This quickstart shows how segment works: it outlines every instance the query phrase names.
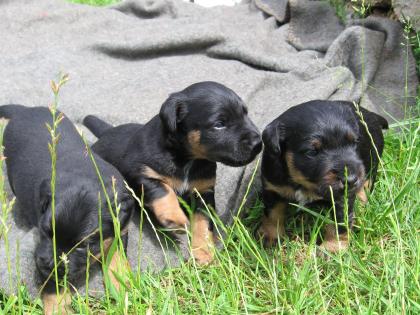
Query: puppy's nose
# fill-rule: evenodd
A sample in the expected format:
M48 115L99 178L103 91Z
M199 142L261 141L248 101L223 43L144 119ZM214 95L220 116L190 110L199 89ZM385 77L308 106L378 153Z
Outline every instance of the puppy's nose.
M358 177L356 175L352 174L351 174L346 177L342 178L341 181L344 187L346 183L346 181L349 188L353 187L357 182L358 181Z
M262 144L262 142L260 134L255 132L251 132L253 133L249 134L241 140L242 143L252 148L263 145Z

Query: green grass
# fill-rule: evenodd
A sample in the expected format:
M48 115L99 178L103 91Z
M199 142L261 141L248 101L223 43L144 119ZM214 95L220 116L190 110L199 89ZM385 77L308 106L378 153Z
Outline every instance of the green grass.
M147 271L131 273L128 278L129 288L118 295L108 291L102 300L76 295L73 299L73 307L76 313L87 314L300 314L420 314L420 304L420 118L412 118L397 124L393 124L385 136L386 145L376 184L366 206L356 205L356 225L351 237L351 247L346 253L334 255L320 255L315 242L321 228L322 218L315 217L306 211L295 212L288 222L287 228L290 238L273 249L266 249L253 236L262 212L262 204L258 199L251 208L243 209L244 217L235 219L233 226L227 228L220 226L227 234L223 250L217 251L214 264L206 267L197 267L192 261L186 262L175 268L167 269L160 273L154 273ZM0 313L14 314L31 313L42 314L40 299L31 302L25 289L22 285L17 295L8 296L0 293ZM0 192L3 220L10 215L12 203L7 203L2 181L0 181ZM115 1L79 0L85 3L105 4ZM0 237L7 239L7 230L0 224ZM420 112L420 99L418 96L416 110L417 117Z

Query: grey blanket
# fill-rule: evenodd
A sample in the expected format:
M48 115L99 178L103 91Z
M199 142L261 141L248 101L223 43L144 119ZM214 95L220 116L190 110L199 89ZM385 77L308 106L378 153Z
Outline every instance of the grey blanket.
M412 53L400 44L405 42L401 26L397 23L386 19L373 17L341 24L326 2L299 0L261 0L232 7L205 8L177 0L127 0L115 6L103 8L72 4L61 0L1 0L0 5L0 103L19 103L31 106L49 104L52 100L49 82L57 77L59 70L69 74L70 80L62 90L59 108L78 125L86 114L96 114L114 124L146 121L159 112L160 106L169 93L180 90L197 81L211 80L221 82L236 91L247 103L251 117L260 129L288 108L299 103L315 99L329 99L358 101L364 106L384 115L391 121L402 118L413 103L417 81ZM7 292L14 292L19 281L26 284L33 297L37 294L37 275L34 267L33 252L37 237L36 229L28 229L17 216L13 221L10 214L8 238L10 250L11 275L7 270L4 234L0 242L0 286ZM138 217L130 225L128 253L132 266L158 270L168 264L176 264L179 259L171 244L165 250L169 258L165 259L154 232L148 225L143 226L143 244L138 245L139 233ZM216 189L216 203L223 221L228 224L241 201L255 163L245 168L231 168L219 165ZM92 294L102 292L101 275L97 272L91 279L90 289ZM90 141L94 141L93 135L87 134ZM165 248L165 238L161 238Z

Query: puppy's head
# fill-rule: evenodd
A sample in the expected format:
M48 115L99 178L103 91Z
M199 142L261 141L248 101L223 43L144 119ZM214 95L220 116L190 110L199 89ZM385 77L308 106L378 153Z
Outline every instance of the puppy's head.
M98 231L99 225L99 207L101 207L102 219L102 230L103 240L114 236L114 232L112 218L108 210L105 200L101 200L101 205L98 204L98 195L86 186L81 187L71 187L62 194L57 195L55 211L55 224L56 246L57 262L60 262L60 257L65 253L68 262L66 271L63 261L58 267L58 275L61 279L67 271L68 281L73 281L84 275L86 268L86 264L88 257L88 249L92 255L98 255L100 252L99 235ZM48 193L42 196L41 200L42 204L42 213L39 222L40 240L35 251L35 259L37 267L43 280L47 279L53 270L54 266L53 243L52 209L51 204L51 195ZM134 204L131 199L124 195L119 199L120 207L119 218L122 228L127 224Z
M364 167L358 153L359 124L356 117L348 103L324 101L313 101L292 107L266 127L263 133L263 140L268 154L276 156L285 163L292 181L302 186L306 189L329 199L330 193L330 186L335 194L343 194L346 186L349 192L357 190L363 185L365 173Z
M216 162L220 162L232 166L239 166L247 164L252 161L262 148L261 134L247 115L247 109L244 103L237 94L230 89L216 82L201 82L192 85L180 92L171 94L162 106L160 113L160 118L169 136L177 140L190 157L197 159L205 159Z

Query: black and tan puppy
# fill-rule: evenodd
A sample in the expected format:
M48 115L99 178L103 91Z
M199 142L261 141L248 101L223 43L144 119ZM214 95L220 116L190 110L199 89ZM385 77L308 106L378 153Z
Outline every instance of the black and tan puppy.
M265 213L259 232L268 244L274 243L278 238L286 234L284 227L288 202L307 204L320 201L332 204L331 189L335 205L337 222L339 223L338 236L334 225L327 226L322 247L333 252L348 246L344 208L346 195L348 203L348 222L351 228L353 217L353 207L356 195L365 203L367 200L364 188L371 188L375 179L378 163L378 158L370 138L355 111L355 106L351 102L317 100L301 104L291 108L281 115L267 126L263 133L264 150L262 165L263 198ZM382 117L361 107L360 109L379 154L382 154L384 143L382 130L388 127L387 121Z
M261 134L248 117L246 105L234 91L220 84L213 82L203 82L194 84L179 92L171 94L161 107L160 113L144 125L134 124L122 125L114 128L93 116L86 117L84 123L99 139L92 147L95 152L119 169L130 185L140 196L144 192L145 204L155 215L160 224L167 227L184 231L189 222L176 197L181 196L186 200L197 197L192 193L196 188L206 204L215 207L214 190L217 161L232 166L241 166L250 163L262 149ZM199 198L192 225L192 243L193 255L200 264L209 263L212 259L211 247L213 242L212 227L202 210L204 206Z
M71 283L85 275L88 250L96 257L100 257L100 236L98 232L94 233L99 227L99 205L102 210L102 230L105 250L111 244L115 234L112 218L100 183L93 164L86 153L86 148L80 136L72 123L64 117L57 130L60 135L57 146L55 198L55 215L56 249L57 257L67 253L67 281ZM36 266L44 284L54 269L51 194L51 159L48 144L52 140L45 123L52 125L52 115L46 107L25 107L21 105L0 105L0 116L10 120L4 132L4 142L8 179L19 204L19 208L29 220L31 225L39 228L40 238L35 253ZM118 217L123 235L135 204L125 189L122 177L114 167L95 154L95 159L102 176L108 194L113 201L112 177L116 178L116 187L120 209ZM66 302L58 303L55 293L54 274L43 291L44 310L47 315L59 309L65 312ZM112 282L118 289L118 283L112 274L116 269L118 260L122 258L117 251L113 256L108 271ZM66 271L62 262L58 268L58 274L61 279ZM98 193L102 196L98 202ZM68 252L80 242L76 248ZM91 237L85 238L92 233Z

